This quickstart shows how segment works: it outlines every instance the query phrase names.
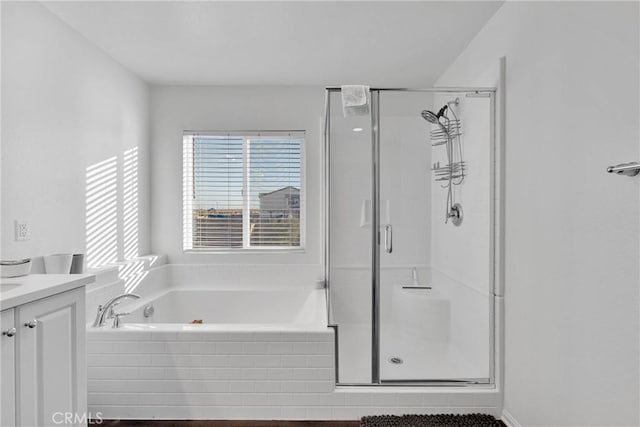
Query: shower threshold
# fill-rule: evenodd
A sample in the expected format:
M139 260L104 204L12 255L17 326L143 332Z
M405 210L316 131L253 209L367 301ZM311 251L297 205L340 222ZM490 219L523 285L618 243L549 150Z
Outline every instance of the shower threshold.
M432 380L383 380L379 383L337 383L336 387L468 387L491 388L495 387L488 378L486 379L454 379Z
M487 377L482 379L418 379L412 380L402 379L398 380L390 379L385 379L381 380L381 385L418 385L441 386L453 386L480 385L488 385L491 383Z

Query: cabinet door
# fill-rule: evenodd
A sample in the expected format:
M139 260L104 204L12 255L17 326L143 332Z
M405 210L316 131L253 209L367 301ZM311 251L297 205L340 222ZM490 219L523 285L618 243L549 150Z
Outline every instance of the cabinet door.
M5 427L15 426L15 394L16 390L15 379L15 342L17 337L11 332L14 327L14 310L10 309L0 312L0 327L3 333L0 337L0 362L1 366L0 371L0 396L1 400L0 407L0 426Z
M17 310L18 333L17 371L18 397L17 412L19 425L27 426L72 425L86 425L86 384L84 287L20 306Z

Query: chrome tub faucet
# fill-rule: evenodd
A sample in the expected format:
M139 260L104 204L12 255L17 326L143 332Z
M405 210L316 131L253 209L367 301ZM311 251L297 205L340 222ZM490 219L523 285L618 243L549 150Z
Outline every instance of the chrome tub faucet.
M100 327L104 325L106 319L113 318L115 317L114 327L119 327L119 316L125 315L125 313L117 314L113 312L113 308L120 303L120 301L127 298L140 299L139 295L131 293L127 293L120 295L113 298L103 305L99 305L96 317L92 327Z

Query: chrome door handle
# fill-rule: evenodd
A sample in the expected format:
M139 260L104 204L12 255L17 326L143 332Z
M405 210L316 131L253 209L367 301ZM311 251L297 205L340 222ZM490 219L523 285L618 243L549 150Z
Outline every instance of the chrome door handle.
M14 327L2 332L2 335L9 337L12 337L16 335L17 331L15 327Z
M637 176L640 172L640 163L636 162L632 162L628 163L625 163L614 166L610 166L606 169L608 173L614 173L627 176Z
M31 320L23 325L29 328L32 329L37 327L38 321L35 319Z
M392 225L388 224L386 225L385 226L385 237L384 241L385 243L385 252L389 254L392 253L393 247Z

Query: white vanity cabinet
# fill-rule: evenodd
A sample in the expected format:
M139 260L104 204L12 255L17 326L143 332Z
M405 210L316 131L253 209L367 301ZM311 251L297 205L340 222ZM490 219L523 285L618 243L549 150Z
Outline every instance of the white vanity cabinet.
M0 340L0 426L12 426L16 425L15 420L16 416L15 405L15 346L17 330L14 323L14 309L10 309L0 312L0 327L3 331Z
M2 330L6 331L11 322L16 330L16 335L10 338L4 334L2 338L2 427L14 425L25 426L86 425L86 403L87 397L85 335L85 291L84 286L23 304L2 312ZM11 381L11 369L15 374L14 381ZM15 400L6 396L8 394L15 396ZM7 341L12 343L5 348Z

